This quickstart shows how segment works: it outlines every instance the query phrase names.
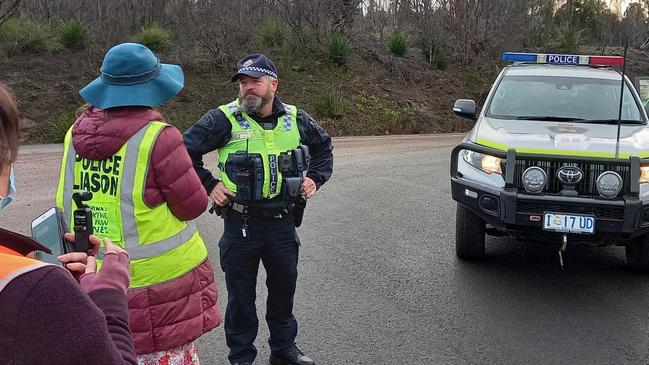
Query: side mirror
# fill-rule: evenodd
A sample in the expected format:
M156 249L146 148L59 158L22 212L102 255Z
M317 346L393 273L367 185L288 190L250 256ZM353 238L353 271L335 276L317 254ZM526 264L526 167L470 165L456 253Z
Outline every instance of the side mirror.
M476 108L475 101L468 99L459 99L455 101L453 109L454 113L459 116L463 118L474 120L476 119Z

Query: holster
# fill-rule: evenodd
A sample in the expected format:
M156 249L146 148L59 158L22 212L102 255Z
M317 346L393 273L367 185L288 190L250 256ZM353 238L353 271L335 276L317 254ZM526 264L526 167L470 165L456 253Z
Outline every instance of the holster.
M300 198L296 200L292 209L292 213L295 219L295 224L296 228L301 226L304 214L307 201L302 197L300 197Z
M230 207L228 205L224 206L220 206L215 203L213 203L211 208L209 209L209 213L214 214L215 214L223 219L227 219Z

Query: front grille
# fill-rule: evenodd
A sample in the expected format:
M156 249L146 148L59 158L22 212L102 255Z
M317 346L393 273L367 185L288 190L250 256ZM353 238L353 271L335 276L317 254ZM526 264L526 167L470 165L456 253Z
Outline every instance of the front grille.
M519 201L517 207L517 212L523 214L530 214L541 215L546 212L582 214L593 215L597 218L602 219L623 220L624 216L624 207L601 207L578 205L562 203L561 204L541 202L535 202Z
M582 181L575 185L574 189L578 192L579 196L594 197L599 197L596 185L596 181L600 174L607 171L612 171L617 173L623 178L623 187L618 195L618 197L630 191L630 166L622 164L583 162L539 161L535 160L517 159L515 169L514 178L515 187L525 190L522 181L522 174L528 167L537 166L543 169L547 173L548 181L542 193L551 194L557 194L562 190L571 188L564 185L557 177L557 170L565 166L574 166L580 168L584 174Z

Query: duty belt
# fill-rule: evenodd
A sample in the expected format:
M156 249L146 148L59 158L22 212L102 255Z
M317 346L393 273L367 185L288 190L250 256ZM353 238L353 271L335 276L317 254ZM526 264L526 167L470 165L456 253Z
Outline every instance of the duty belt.
M279 209L270 209L258 207L248 206L234 202L230 203L230 209L242 215L246 215L251 218L268 219L280 219L286 216L290 213L288 207Z
M223 207L219 207L215 203L210 210L211 213L215 213L225 219L229 213L233 211L245 217L256 219L264 219L268 220L277 219L281 219L291 214L294 206L293 202L288 204L283 208L276 208L272 209L260 207L249 206L231 201L229 204Z

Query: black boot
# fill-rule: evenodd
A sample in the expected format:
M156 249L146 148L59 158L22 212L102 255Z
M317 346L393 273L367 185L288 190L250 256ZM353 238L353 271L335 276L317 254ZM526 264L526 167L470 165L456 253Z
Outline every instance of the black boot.
M271 365L315 365L315 362L311 359L303 354L297 347L298 346L294 346L284 351L276 353L271 353L269 363Z

